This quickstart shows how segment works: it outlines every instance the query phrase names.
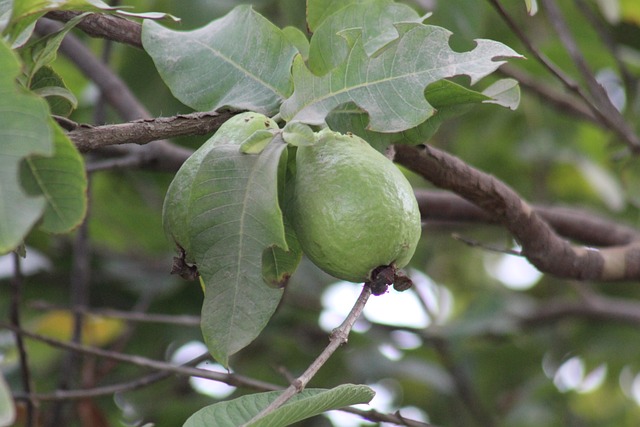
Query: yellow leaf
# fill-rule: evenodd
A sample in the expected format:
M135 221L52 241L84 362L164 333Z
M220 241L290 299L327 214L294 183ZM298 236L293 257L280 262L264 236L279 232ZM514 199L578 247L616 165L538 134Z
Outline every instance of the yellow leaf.
M83 319L82 344L96 346L104 346L116 339L123 332L125 325L123 320L94 315L85 315ZM67 310L53 310L37 318L31 326L31 330L36 333L52 338L63 341L69 341L72 339L74 324L74 318L73 313Z

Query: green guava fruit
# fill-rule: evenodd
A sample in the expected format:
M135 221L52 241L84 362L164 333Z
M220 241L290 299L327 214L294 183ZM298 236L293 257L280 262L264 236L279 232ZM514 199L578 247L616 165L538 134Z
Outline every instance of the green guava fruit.
M237 145L239 150L241 144L256 132L273 129L278 129L278 124L266 116L255 112L245 112L234 116L221 125L214 135L209 139L184 162L171 183L166 194L163 207L163 224L166 234L178 244L184 253L186 261L191 263L195 261L192 254L189 230L189 211L193 181L207 154L216 148L221 149L222 146Z
M314 144L297 147L296 170L288 212L303 251L314 264L334 277L351 282L366 282L371 280L372 271L381 266L405 267L413 255L421 234L421 218L412 187L400 170L388 159L356 135L345 135L328 130L319 132Z

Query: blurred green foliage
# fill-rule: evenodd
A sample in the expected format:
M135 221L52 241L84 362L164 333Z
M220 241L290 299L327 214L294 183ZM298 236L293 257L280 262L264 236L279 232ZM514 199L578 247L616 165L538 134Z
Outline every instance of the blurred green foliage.
M640 372L638 327L615 322L568 317L547 323L519 324L513 320L513 309L525 310L564 298L577 300L580 286L603 295L634 300L640 298L637 283L603 284L575 284L544 276L535 287L525 291L510 290L485 270L485 251L450 238L452 231L489 245L508 248L513 242L499 226L428 224L412 265L452 292L455 307L449 322L420 331L422 346L402 351L400 361L388 359L377 350L380 343L391 342L389 328L374 324L366 333L355 333L313 380L312 387L331 387L347 382L371 384L391 379L395 385L394 407L416 406L426 413L430 422L440 426L482 425L469 405L479 405L501 426L636 426L640 415L640 390L631 395L633 378ZM625 154L624 146L605 130L557 110L545 100L525 91L517 112L489 105L476 106L467 114L443 124L430 143L503 180L530 202L586 208L615 221L638 225L640 176L638 160ZM91 278L91 306L130 310L141 306L151 313L198 315L203 301L200 286L169 275L174 248L164 235L161 224L161 205L171 174L129 171L100 171L91 175L89 227ZM318 327L322 291L332 280L305 262L294 276L279 310L258 339L231 361L236 373L261 380L286 385L286 374L299 375L327 343L327 332ZM151 421L158 426L180 426L190 414L215 400L192 390L185 379L173 377L144 388L94 399L111 426ZM530 73L541 84L563 89L532 57L486 1L421 1L406 2L423 13L418 4L434 5L428 23L443 26L455 34L452 44L462 49L473 45L471 39L486 38L501 41L529 58L511 64ZM43 300L54 305L69 306L74 236L51 236L36 232L26 241L28 247L43 253L53 262L50 270L27 277L24 297L26 301ZM145 52L114 43L110 62L153 115L168 116L191 111L170 95ZM201 339L199 328L149 323L131 323L132 338L121 351L166 360L176 348L189 341ZM241 2L196 0L128 0L136 12L159 11L174 14L183 20L173 28L194 29L222 15ZM532 18L525 15L524 2L505 2L525 34L570 76L582 80L542 12ZM589 65L596 71L617 69L614 57L573 2L559 2ZM637 83L640 71L640 36L640 11L637 1L621 1L621 20L610 25L612 33L624 49L624 58ZM553 371L574 355L583 359L587 373L604 363L607 375L600 386L589 392L559 391L553 381ZM96 103L95 88L60 54L53 67L81 103L71 118L80 122L92 122ZM292 25L304 30L305 2L292 0L254 0L255 9L280 26ZM33 354L35 390L43 393L58 387L63 352L43 348ZM607 194L595 187L584 164L585 159L619 185L609 188L623 204L613 207ZM147 374L147 370L122 364L109 368L104 384L123 382ZM7 357L0 339L0 365L14 391L20 389L15 357ZM639 121L637 92L629 91L623 113L633 124ZM8 313L10 299L5 277L0 288L0 313ZM28 324L44 314L26 303L22 320ZM456 386L454 374L463 375L472 391L471 398ZM105 43L73 31L100 54ZM178 138L181 144L195 149L207 137ZM311 427L330 425L326 418L318 417L300 424ZM425 181L412 176L414 185L431 188ZM107 122L121 122L120 117L109 111ZM594 11L603 2L587 1ZM252 391L240 388L232 398ZM54 404L49 402L40 407L45 411Z

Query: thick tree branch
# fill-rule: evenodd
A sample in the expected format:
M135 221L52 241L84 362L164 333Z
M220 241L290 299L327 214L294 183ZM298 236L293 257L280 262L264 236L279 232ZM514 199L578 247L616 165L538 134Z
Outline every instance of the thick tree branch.
M80 152L89 152L106 146L126 144L146 144L155 140L185 135L203 135L215 132L226 120L234 115L230 112L207 112L178 115L171 117L163 117L152 119L142 119L126 123L91 127L84 126L76 128L68 134Z
M123 124L88 127L80 126L68 133L71 140L84 152L121 144L143 144L155 139L191 134L205 134L213 132L234 113L228 112L195 113L163 118L139 120ZM640 238L640 232L636 230L582 211L563 208L538 206L530 208L554 229L557 234L594 246L619 246L633 243ZM424 220L458 222L465 221L478 222L503 223L500 216L496 216L492 210L479 208L476 203L480 203L486 194L491 197L491 185L475 187L475 201L458 192L466 201L450 194L420 191L416 193ZM151 152L141 149L144 147L132 146L139 151L127 151L127 157L105 160L108 167L118 166L124 161L124 167L148 167L160 170L175 172L193 151L174 145L164 145ZM445 163L448 168L473 170L457 158L455 162ZM428 157L420 156L403 161L420 163L427 161ZM448 185L443 186L434 181L437 186L457 193L456 189ZM414 152L410 146L395 150ZM480 172L476 171L469 176L475 180ZM498 182L495 178L482 174L487 179ZM441 169L444 164L440 164L435 170ZM499 188L508 188L503 185Z
M141 34L141 25L138 23L119 16L107 14L91 14L82 20L76 27L93 37L103 38L132 46L137 48L142 49ZM51 11L45 16L50 19L65 22L69 21L80 14L80 12L68 11Z
M182 135L207 134L213 132L234 113L227 112L211 112L209 113L195 113L162 118L139 120L127 123L92 127L78 126L67 134L81 151L89 152L120 144L143 144L158 138L167 138ZM565 208L534 206L534 211L544 219L560 235L589 245L600 246L617 246L630 243L640 238L640 231L636 230L579 210ZM416 194L424 220L430 221L499 223L498 217L453 194L422 190L418 190ZM105 167L116 167L124 161L124 167L137 167L142 166L175 172L193 151L172 145L163 147L162 151L155 150L152 154L141 149L137 158L130 153L128 157L105 160Z
M640 239L640 230L608 220L582 210L568 208L544 206L532 206L533 210L541 217L554 229L556 233L566 238L575 240L587 245L596 246L615 246L624 245ZM499 224L499 220L495 216L457 195L442 191L436 191L419 189L415 191L423 221L450 222L457 223L461 222Z
M502 182L491 176L473 168L454 156L432 147L426 146L422 149L398 144L395 148L394 160L426 178L438 187L452 191L485 210L508 229L523 248L522 254L541 271L558 277L580 280L595 280L612 281L640 279L640 241L634 241L624 245L601 249L576 246L558 236L548 224L512 189Z

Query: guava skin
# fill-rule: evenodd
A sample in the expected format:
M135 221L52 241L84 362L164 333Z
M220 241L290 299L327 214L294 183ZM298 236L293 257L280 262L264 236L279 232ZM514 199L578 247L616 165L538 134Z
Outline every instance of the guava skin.
M388 159L356 135L343 135L326 129L317 134L316 144L298 147L296 157L296 171L289 215L303 251L313 263L326 272L339 279L354 282L368 282L371 278L371 272L378 267L393 265L397 268L403 268L412 258L421 234L421 222L419 210L412 187L400 170Z
M233 144L238 145L251 136L255 131L270 129L279 129L277 123L270 118L262 114L253 112L245 112L236 115L224 122L212 138L213 144L217 146L222 145Z

